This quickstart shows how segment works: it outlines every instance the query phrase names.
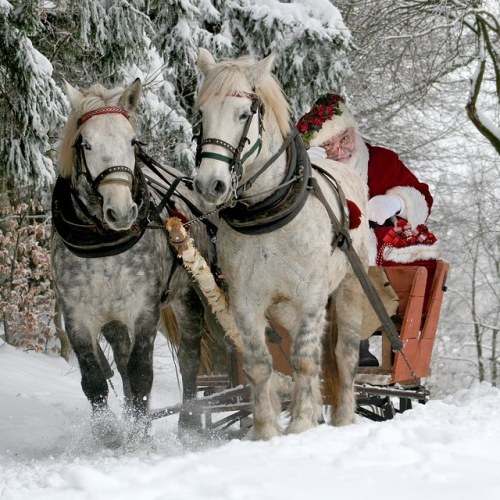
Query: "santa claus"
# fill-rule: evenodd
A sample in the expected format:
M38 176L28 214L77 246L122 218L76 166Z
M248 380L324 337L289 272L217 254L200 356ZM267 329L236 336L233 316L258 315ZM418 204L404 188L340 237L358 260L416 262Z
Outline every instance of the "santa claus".
M429 216L433 202L428 185L419 181L413 173L405 166L396 153L388 149L366 143L359 132L355 120L341 97L335 94L326 94L317 99L310 111L298 121L297 127L308 150L311 160L328 158L343 163L349 168L357 172L368 185L368 216L373 232L373 243L370 254L370 265L382 266L408 264L426 266L430 274L428 282L430 288L436 258L439 254L435 237L424 224ZM371 363L367 360L359 362L365 366Z

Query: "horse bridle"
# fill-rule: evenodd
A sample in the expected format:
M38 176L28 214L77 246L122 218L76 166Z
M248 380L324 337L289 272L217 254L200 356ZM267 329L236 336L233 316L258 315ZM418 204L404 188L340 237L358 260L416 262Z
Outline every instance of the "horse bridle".
M76 168L77 176L84 175L88 183L95 194L99 197L98 188L104 184L124 184L128 186L133 194L137 184L134 170L124 165L115 165L107 168L100 173L97 177L93 178L88 167L85 154L85 147L82 141L82 135L79 134L73 146L76 152ZM129 121L130 115L122 108L109 106L96 109L82 115L77 122L79 128L88 120L95 116L106 114L119 114L123 116ZM111 173L124 172L130 176L129 180L118 178L107 178Z
M224 162L229 165L233 188L236 191L243 174L243 164L257 149L257 156L261 153L262 146L263 118L265 111L264 105L256 94L242 91L236 91L226 95L228 96L249 98L251 100L250 115L246 120L237 148L223 140L216 138L211 138L203 139L203 133L201 124L197 139L196 167L199 167L203 158L209 158ZM242 157L241 155L246 144L250 142L247 136L249 128L256 113L258 116L258 138L248 151ZM208 144L220 146L228 150L233 156L226 156L221 154L210 152L204 152L203 147Z

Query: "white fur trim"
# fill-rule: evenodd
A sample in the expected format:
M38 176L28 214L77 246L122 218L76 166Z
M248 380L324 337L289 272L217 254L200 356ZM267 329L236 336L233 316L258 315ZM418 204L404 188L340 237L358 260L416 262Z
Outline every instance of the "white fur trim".
M399 263L409 263L421 260L437 260L440 256L440 248L437 242L435 244L429 245L420 244L399 248L387 246L382 253L383 260Z
M342 132L351 127L356 128L356 121L347 108L342 102L339 107L342 112L342 115L335 115L330 119L326 120L323 124L321 129L313 134L309 142L310 147L319 146L329 140L333 136Z
M397 186L390 189L385 194L392 194L400 196L403 200L404 204L404 210L398 215L408 221L412 227L416 227L417 225L425 223L429 214L429 209L425 197L415 188L411 186Z

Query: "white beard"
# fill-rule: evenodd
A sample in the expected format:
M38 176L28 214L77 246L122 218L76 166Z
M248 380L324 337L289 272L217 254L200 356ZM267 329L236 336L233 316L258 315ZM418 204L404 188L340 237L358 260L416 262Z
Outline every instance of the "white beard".
M361 177L366 185L368 181L368 170L369 152L367 147L365 143L360 134L356 131L356 138L355 147L354 151L349 159L345 162L342 162L347 166L354 171Z

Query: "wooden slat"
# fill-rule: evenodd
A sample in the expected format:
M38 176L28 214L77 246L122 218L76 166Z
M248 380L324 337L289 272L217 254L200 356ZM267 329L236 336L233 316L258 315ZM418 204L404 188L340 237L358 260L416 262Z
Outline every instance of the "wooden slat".
M426 315L421 334L420 341L421 345L417 362L417 368L421 377L427 377L429 373L433 347L440 315L447 276L449 271L449 264L438 260L437 264Z

